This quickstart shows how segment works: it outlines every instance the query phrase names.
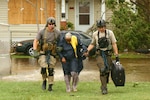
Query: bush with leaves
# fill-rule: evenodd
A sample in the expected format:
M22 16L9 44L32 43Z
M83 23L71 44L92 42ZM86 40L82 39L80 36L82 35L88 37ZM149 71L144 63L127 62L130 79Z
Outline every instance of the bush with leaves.
M133 12L133 7L131 3L124 2L118 3L117 0L106 0L106 3L107 7L113 11L112 19L111 22L113 25L114 26L113 29L114 32L118 42L117 43L120 51L123 51L125 49L129 49L127 50L134 51L135 49L142 48L150 48L150 23L146 21L145 21L144 17L137 12ZM139 7L138 9L140 9Z

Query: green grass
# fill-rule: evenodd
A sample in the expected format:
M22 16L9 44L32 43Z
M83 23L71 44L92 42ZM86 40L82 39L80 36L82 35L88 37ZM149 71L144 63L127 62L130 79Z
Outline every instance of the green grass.
M150 54L144 54L132 52L127 52L129 53L120 53L119 56L121 58L150 58ZM23 54L14 54L10 56L13 58L31 58L33 57ZM116 56L112 56L113 58ZM93 57L95 57L94 55Z
M54 90L53 92L48 92L47 90L43 91L41 88L41 82L20 82L4 81L0 81L0 100L150 100L150 82L138 82L140 83L127 82L125 86L123 87L115 87L113 83L110 82L108 85L108 92L110 92L106 95L102 95L100 89L100 84L98 81L88 82L79 82L78 87L78 92L74 92L68 93L65 92L65 83L62 81L56 81L54 87L53 86ZM150 58L150 55L133 53L120 53L120 58ZM20 55L13 55L10 57L19 58L29 58L32 56Z
M14 54L10 56L13 58L32 58L32 56L30 56L23 54Z
M41 88L41 82L15 82L5 81L1 81L0 84L0 100L150 100L150 82L146 82L132 83L133 82L125 83L127 84L123 87L115 87L113 83L110 82L108 85L108 92L110 92L106 95L102 95L99 88L100 87L100 83L98 81L88 82L79 82L78 87L78 91L76 92L66 93L65 90L65 83L62 81L56 81L53 87L54 91L52 92L46 91L48 90L43 91ZM137 85L134 85L135 84Z
M121 58L150 58L150 55L148 54L144 54L131 52L127 52L129 53L120 53L119 56Z

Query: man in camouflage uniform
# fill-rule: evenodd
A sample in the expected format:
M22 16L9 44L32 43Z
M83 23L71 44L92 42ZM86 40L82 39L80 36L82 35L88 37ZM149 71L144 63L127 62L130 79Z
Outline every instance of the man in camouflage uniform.
M89 45L87 49L88 51L85 55L88 55L89 52L95 45L97 49L97 65L99 69L100 73L101 88L102 94L106 94L108 93L107 90L107 85L109 77L110 70L112 65L111 54L112 56L112 47L114 52L114 53L116 57L116 63L119 63L118 50L116 42L116 39L113 32L110 30L106 29L106 22L104 20L100 20L97 22L97 26L98 30L93 33L91 44Z
M45 29L40 30L37 35L35 39L34 40L33 45L34 53L34 57L38 58L38 62L41 68L41 73L43 80L42 89L45 90L46 88L47 80L48 78L48 82L49 88L48 86L48 91L52 91L52 87L54 80L54 68L56 64L56 57L55 59L56 53L56 47L57 41L60 35L60 32L59 31L55 29L56 23L55 19L53 17L49 17L47 20L46 25L44 28Z

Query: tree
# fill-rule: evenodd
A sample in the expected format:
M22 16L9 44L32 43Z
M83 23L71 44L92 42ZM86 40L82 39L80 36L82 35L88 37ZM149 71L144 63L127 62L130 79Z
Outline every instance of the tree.
M146 21L150 22L150 0L135 0L137 1L133 0L130 0L131 2L137 6L138 11L141 16L143 16Z
M117 2L117 0L106 0L106 3L107 7L113 11L113 14L111 22L113 25L114 26L113 29L114 32L118 41L118 44L119 50L123 51L125 49L132 50L132 51L138 48L150 48L150 28L149 19L150 17L147 16L150 16L146 14L149 14L141 11L146 10L147 12L146 8L140 8L144 6L136 6L137 11L136 9L135 11L135 6L132 5L134 4L138 5L140 4L140 0L138 0L139 2L130 3L128 2ZM147 0L142 0L145 1Z

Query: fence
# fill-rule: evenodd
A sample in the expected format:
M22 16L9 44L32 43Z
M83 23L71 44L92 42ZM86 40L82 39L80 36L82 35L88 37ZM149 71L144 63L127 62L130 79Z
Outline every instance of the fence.
M11 37L10 39L11 35L10 37L9 25L1 23L0 24L0 77L2 75L6 75L10 74L11 69L11 65L10 52L10 45Z

